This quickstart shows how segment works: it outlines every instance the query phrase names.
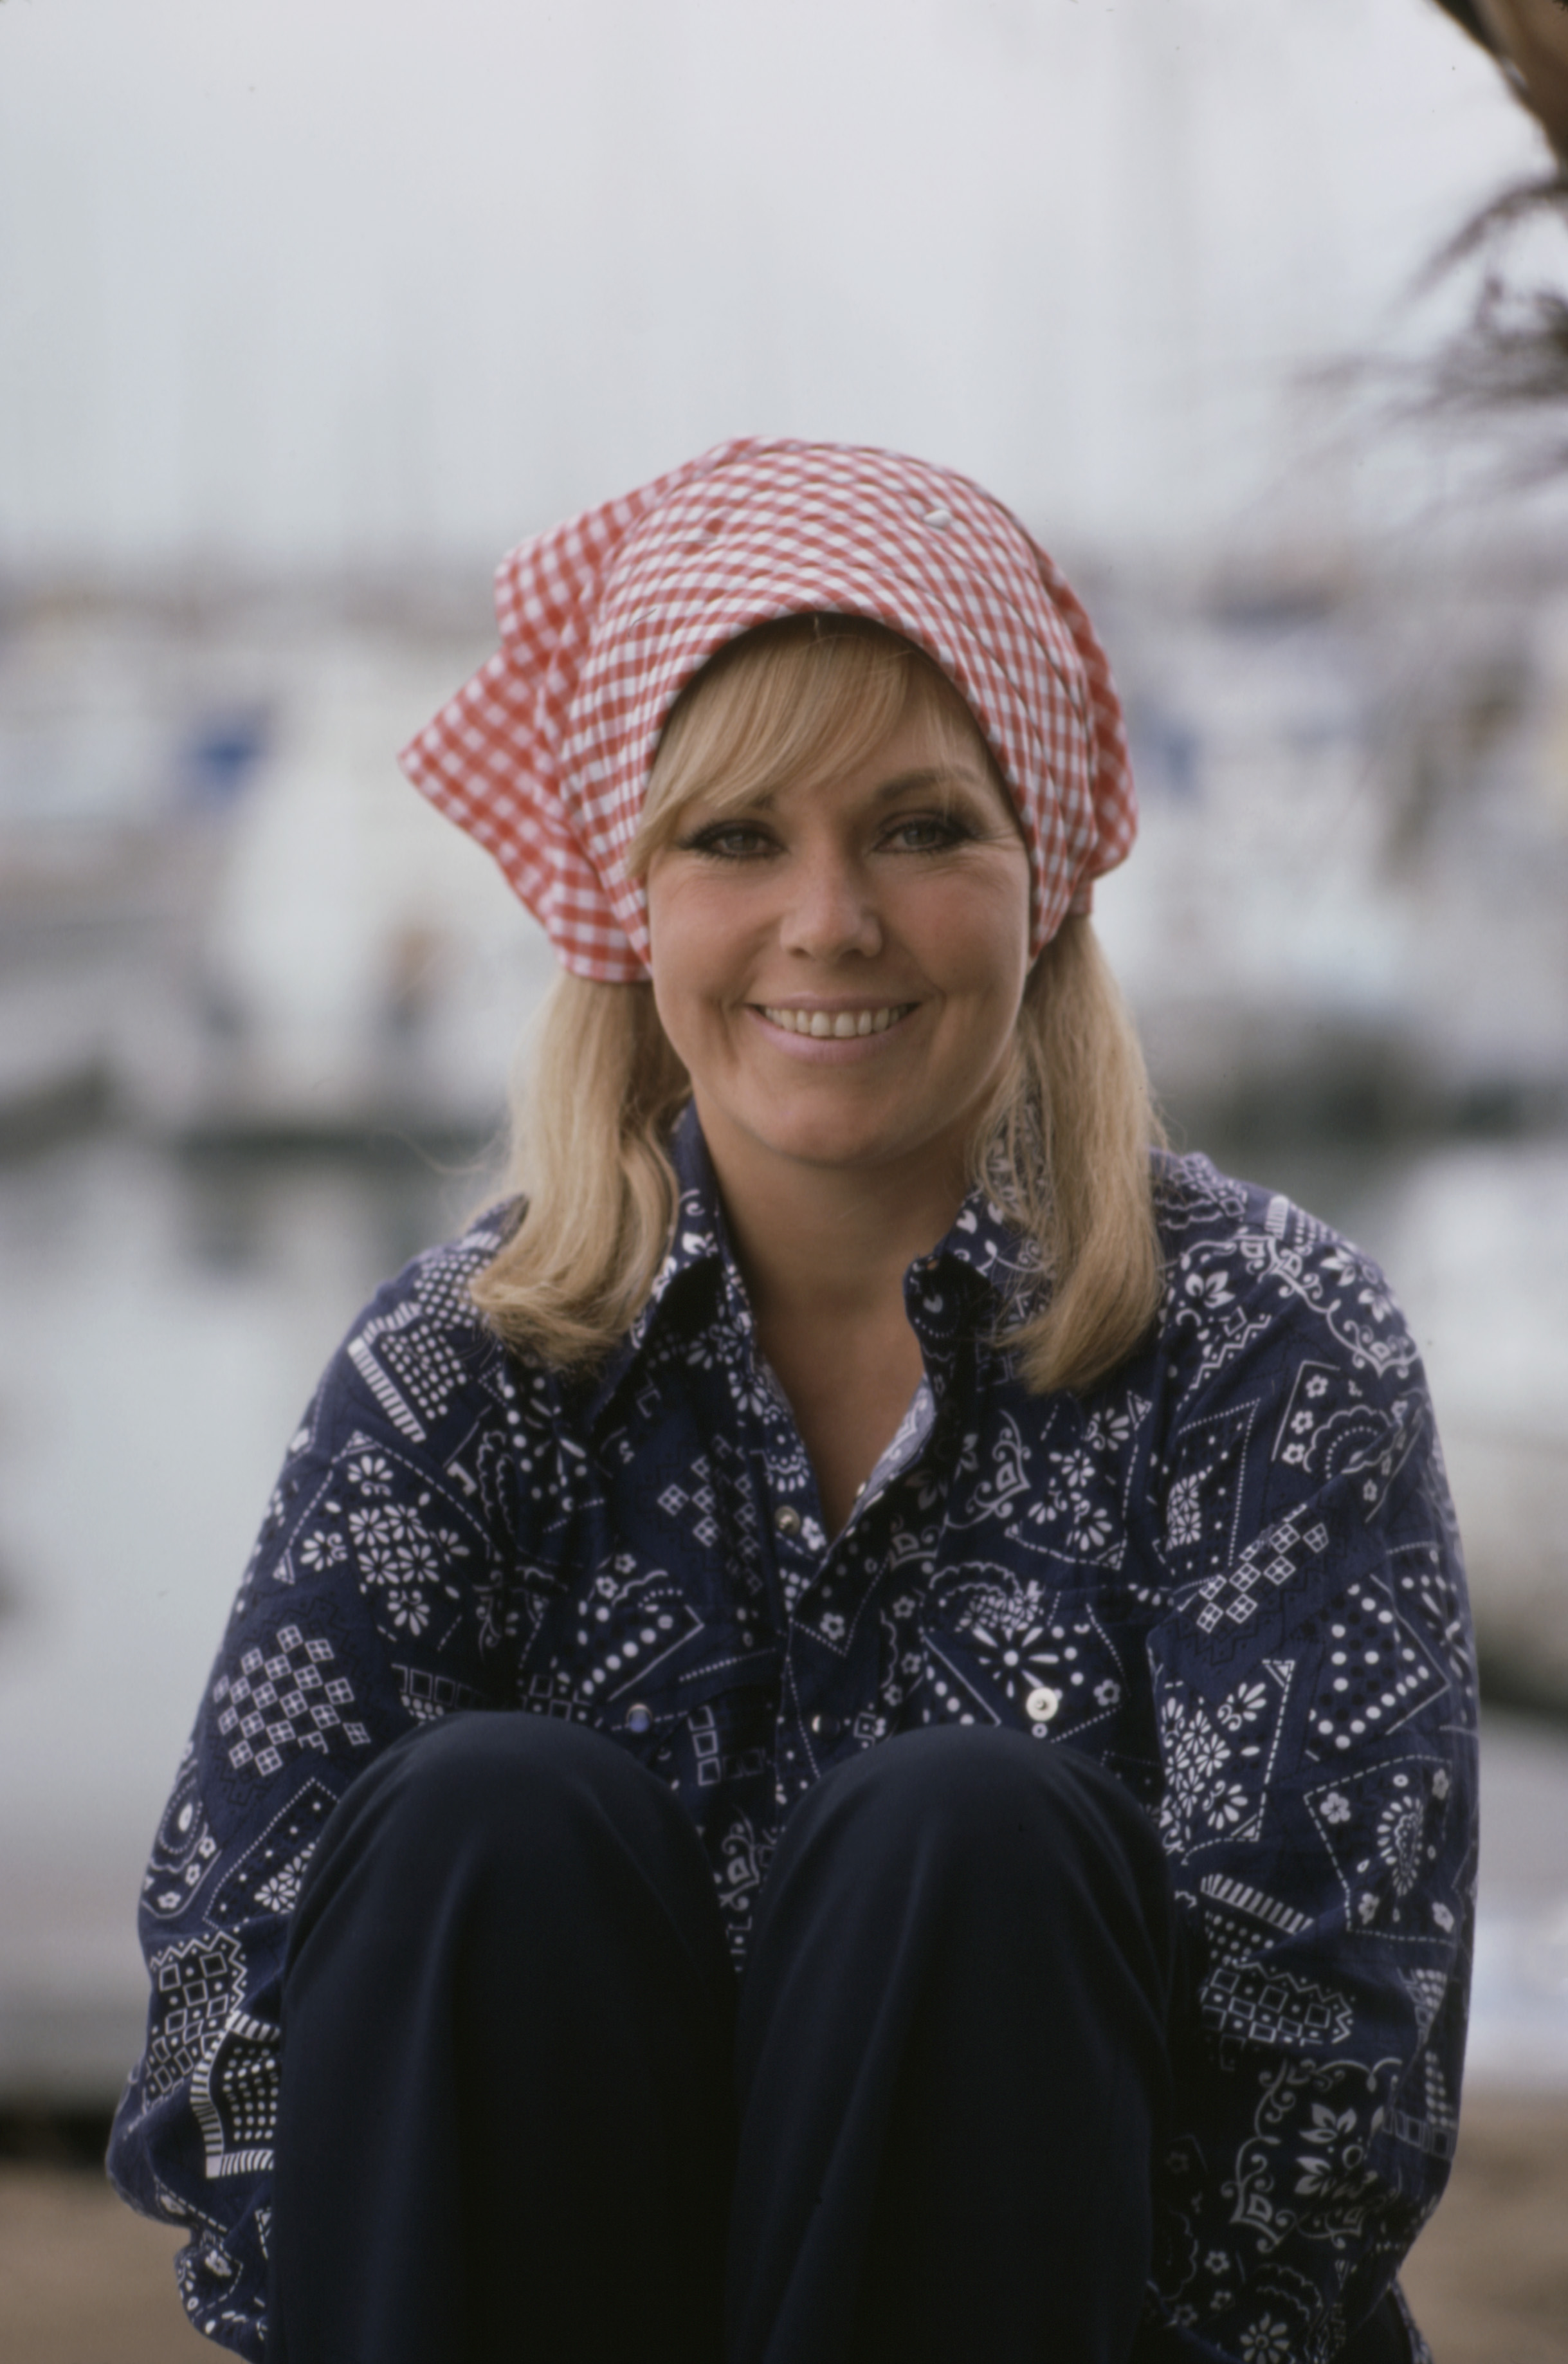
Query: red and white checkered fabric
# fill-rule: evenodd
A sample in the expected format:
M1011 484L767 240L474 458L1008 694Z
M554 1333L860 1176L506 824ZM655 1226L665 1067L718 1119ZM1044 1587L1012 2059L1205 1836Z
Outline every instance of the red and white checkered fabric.
M1090 881L1125 858L1136 831L1136 805L1122 716L1105 655L1084 610L1054 565L1006 509L962 476L896 454L835 445L737 440L521 545L500 564L495 584L502 647L402 753L402 767L428 797L493 853L570 970L600 982L636 982L647 976L649 939L644 889L624 871L662 728L678 694L723 644L763 621L808 611L858 614L897 630L936 661L966 699L1017 803L1032 863L1032 949L1047 942L1069 910L1088 909Z

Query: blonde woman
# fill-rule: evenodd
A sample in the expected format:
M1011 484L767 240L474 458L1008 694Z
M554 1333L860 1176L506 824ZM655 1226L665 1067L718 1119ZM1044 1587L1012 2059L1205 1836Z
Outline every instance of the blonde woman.
M955 474L875 451L741 441L523 546L499 573L500 651L405 756L417 784L495 852L562 959L518 1133L519 1194L387 1285L351 1332L296 1436L155 1847L142 1919L154 1996L147 2047L117 2118L111 2168L132 2202L189 2225L181 2288L201 2330L268 2364L666 2357L748 2364L1127 2364L1128 2358L1288 2364L1423 2355L1392 2280L1452 2152L1473 1879L1473 1711L1462 1578L1418 1359L1376 1271L1297 1209L1158 1149L1140 1056L1086 916L1091 881L1127 853L1135 814L1120 716L1103 652L1062 577L1006 510Z

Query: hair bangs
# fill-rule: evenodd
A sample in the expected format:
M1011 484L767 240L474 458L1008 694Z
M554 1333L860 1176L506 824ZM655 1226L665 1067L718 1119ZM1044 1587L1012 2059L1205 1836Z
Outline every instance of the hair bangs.
M701 797L717 817L742 809L787 785L858 766L910 713L922 708L949 720L956 736L980 744L1000 786L1000 775L967 706L939 667L908 640L869 619L812 614L765 624L724 647L682 692L666 723L650 777L643 814L627 862L630 875L642 875L653 855L669 843L686 808Z

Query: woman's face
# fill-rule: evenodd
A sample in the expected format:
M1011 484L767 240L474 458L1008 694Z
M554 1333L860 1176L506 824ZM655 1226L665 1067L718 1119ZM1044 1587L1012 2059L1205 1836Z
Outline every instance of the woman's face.
M790 1166L875 1168L911 1159L947 1172L959 1188L971 1132L1006 1054L1029 962L1029 859L1011 808L972 727L922 706L910 712L858 767L795 784L721 816L698 799L684 810L674 842L653 857L647 877L653 987L662 1024L691 1076L702 1126L722 1178L744 1166L779 1182Z

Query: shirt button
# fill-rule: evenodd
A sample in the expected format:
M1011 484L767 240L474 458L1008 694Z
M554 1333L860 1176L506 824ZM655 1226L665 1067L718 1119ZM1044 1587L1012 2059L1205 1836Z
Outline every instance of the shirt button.
M800 1533L803 1522L801 1513L795 1506L786 1503L779 1506L773 1515L773 1523L777 1533L787 1538L793 1538Z
M842 1719L831 1712L819 1712L811 1717L811 1729L814 1734L825 1740L829 1741L836 1739L843 1729Z
M628 1707L624 1717L624 1728L635 1736L643 1736L652 1729L653 1717L651 1709L645 1703L636 1702Z
M1061 1693L1050 1686L1041 1685L1030 1689L1025 1701L1025 1712L1032 1723L1042 1723L1051 1722L1057 1714L1061 1702Z

